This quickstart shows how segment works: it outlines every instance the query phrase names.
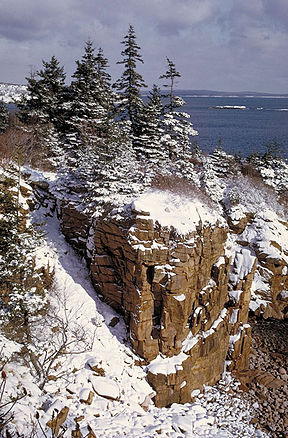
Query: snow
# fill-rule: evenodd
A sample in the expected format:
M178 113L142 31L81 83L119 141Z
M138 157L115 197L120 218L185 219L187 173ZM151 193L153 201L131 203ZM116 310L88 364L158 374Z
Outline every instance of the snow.
M215 331L220 323L223 321L227 314L227 310L225 307L221 312L217 319L215 320L210 329L204 332L194 335L190 331L186 339L182 343L182 349L180 353L171 357L164 357L161 353L153 360L150 363L147 367L148 371L153 374L161 374L165 375L174 374L179 370L183 370L183 362L189 357L188 352L200 341L212 335Z
M288 292L287 290L283 290L280 294L280 299L284 300L288 299Z
M239 303L239 301L240 297L243 292L242 290L231 290L233 291L228 291L229 297L232 298L235 302L235 304Z
M215 264L214 266L219 268L220 266L225 265L226 261L225 263L225 259L222 255Z
M141 195L131 203L131 210L136 212L149 214L149 218L152 218L154 222L158 222L163 227L174 228L180 235L186 235L196 230L196 226L200 221L204 226L218 223L224 227L225 222L221 216L215 211L209 208L197 199L189 199L177 194L166 191L154 190L149 190Z
M147 369L150 373L155 374L161 374L165 375L174 374L178 371L183 369L182 365L184 361L188 359L188 355L183 352L179 353L179 354L172 357L166 357L161 354L160 354L153 360L150 363L147 367Z
M233 310L230 316L230 323L232 324L236 324L238 320L238 317L239 309L233 309Z
M270 287L269 280L271 273L270 271L266 270L266 279L263 275L265 271L262 267L262 276L259 271L260 270L256 270L251 287L251 300L249 304L249 308L254 312L262 307L266 307L268 303L271 299L270 294Z
M180 294L182 295L174 296L174 300L175 299L178 301L184 301L186 298L185 294Z
M89 379L95 392L100 396L115 400L119 398L120 398L120 392L118 384L114 381L108 378L99 376L91 376Z
M0 100L3 100L4 103L14 103L14 101L19 99L23 94L27 94L27 86L23 85L16 84L0 83Z
M39 421L48 435L46 423L50 420L54 409L60 410L65 406L69 406L69 414L66 422L67 430L63 436L68 438L75 427L74 418L83 414L84 418L79 424L83 436L88 434L88 424L92 429L98 438L115 438L121 436L136 438L140 436L151 438L161 435L173 438L188 437L201 437L232 438L236 436L256 438L268 436L254 428L250 423L253 413L241 393L231 394L230 388L236 388L229 374L224 375L222 382L214 387L206 387L203 395L198 391L193 391L192 398L197 397L194 403L188 403L184 405L173 405L169 408L156 408L150 400L153 396L153 390L146 381L146 371L134 363L137 359L126 340L129 336L122 318L98 299L91 284L88 273L81 260L68 245L60 232L57 218L47 216L45 228L47 243L37 251L37 264L49 261L50 266L55 268L55 280L64 308L51 293L51 302L57 302L59 316L66 314L72 323L70 329L83 328L92 346L84 352L74 352L61 358L59 368L52 373L57 375L57 379L49 381L45 387L45 391L41 391L29 368L10 362L5 365L8 376L7 393L15 394L15 389L23 387L29 388L29 395L14 406L15 418L10 426L24 436L31 436L31 418L35 426L35 438L41 438L43 434L39 429L35 420L35 413L38 409L40 417ZM136 200L135 209L149 212L151 218L164 226L175 227L179 233L185 234L194 231L200 219L204 223L226 223L219 216L218 212L211 212L207 206L196 200L181 197L174 194L154 190L141 196ZM150 372L160 372L167 375L181 369L184 360L188 357L186 353L203 337L210 336L227 314L228 310L224 309L211 328L202 334L194 336L190 334L184 342L181 353L173 358L157 357L148 367ZM239 259L243 262L237 272L239 278L246 275L254 257L251 251L243 251ZM10 356L21 347L15 343L9 342L1 334L0 343L5 345L5 356ZM56 181L54 175L34 174L39 181ZM41 222L48 209L34 212L35 220ZM109 327L109 323L116 314L121 320L114 328ZM91 406L81 401L88 398L90 391L95 392ZM104 375L99 375L92 369L96 366L103 369ZM148 400L147 413L140 405ZM44 325L40 325L40 330L45 334L46 329ZM216 265L220 266L225 261L222 257ZM242 291L235 291L229 293L239 296ZM159 268L172 269L174 266L166 265ZM184 293L174 297L183 299Z
M233 266L232 271L230 274L230 281L233 285L237 285L237 283L247 277L247 276L251 271L256 260L255 256L251 254L251 250L248 248L241 248L236 252L235 257L233 262L234 268Z

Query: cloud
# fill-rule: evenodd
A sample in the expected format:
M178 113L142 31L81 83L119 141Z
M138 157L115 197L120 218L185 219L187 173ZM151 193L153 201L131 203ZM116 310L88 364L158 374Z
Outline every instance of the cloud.
M84 43L89 37L93 40L96 47L102 46L111 66L111 73L114 79L120 76L122 67L115 63L121 59L121 42L130 24L134 26L145 64L138 67L150 86L166 68L166 55L173 60L182 75L179 85L182 88L258 89L264 87L263 91L284 91L287 86L284 73L287 69L287 61L284 55L288 41L288 0L176 0L51 0L47 3L43 0L2 0L0 20L0 47L1 69L0 81L24 82L24 77L29 73L30 65L41 68L41 61L55 55L64 66L69 76L75 69L75 61L82 56Z

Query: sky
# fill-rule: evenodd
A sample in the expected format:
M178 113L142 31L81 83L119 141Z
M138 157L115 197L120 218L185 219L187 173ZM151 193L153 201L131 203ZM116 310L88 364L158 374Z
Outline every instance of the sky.
M144 64L139 64L137 68L150 88L155 83L160 86L164 83L158 77L166 71L167 64L166 57L173 61L181 75L177 85L178 89L199 89L229 91L252 91L278 93L288 93L288 0L282 0L22 0L0 0L0 82L19 83L26 83L25 77L42 68L42 60L48 61L54 54L64 68L69 82L76 66L75 61L81 59L85 43L88 39L93 41L95 48L101 47L109 61L109 72L115 82L121 75L124 67L116 62L121 60L122 41L130 25L134 27Z

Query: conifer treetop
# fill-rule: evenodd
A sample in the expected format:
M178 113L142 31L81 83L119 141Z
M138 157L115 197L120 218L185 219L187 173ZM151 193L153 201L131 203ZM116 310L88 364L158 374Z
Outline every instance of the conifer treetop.
M123 93L124 98L127 99L127 105L124 106L127 108L128 117L132 124L132 128L134 126L138 111L142 104L142 99L140 93L140 89L143 87L147 87L141 75L136 70L137 61L143 63L143 60L139 52L140 48L136 43L136 37L134 29L130 24L128 32L121 43L126 47L121 53L123 60L116 62L119 64L124 64L125 69L120 79L114 84L114 88Z
M181 105L177 104L174 93L176 78L181 77L180 73L176 70L176 67L174 63L167 57L166 57L168 68L166 72L158 78L163 79L167 79L169 83L165 83L163 86L166 88L169 88L169 93L166 94L162 97L165 97L169 99L169 103L165 106L168 110L172 112L173 110Z
M19 117L25 123L55 123L60 123L62 106L64 97L65 81L66 75L64 71L64 67L61 67L55 56L52 56L50 61L42 61L43 68L31 74L31 76L26 78L28 85L27 87L29 99L25 95L22 100L18 105L20 109Z

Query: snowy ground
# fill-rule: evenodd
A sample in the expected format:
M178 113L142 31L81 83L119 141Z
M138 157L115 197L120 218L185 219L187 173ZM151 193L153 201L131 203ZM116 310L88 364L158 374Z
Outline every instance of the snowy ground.
M122 318L97 298L91 284L84 261L80 259L66 242L59 229L59 221L54 217L47 216L45 228L47 235L47 243L39 250L38 259L55 266L55 281L57 293L50 297L58 316L68 321L67 329L68 335L71 339L84 331L89 351L81 352L74 343L71 349L72 353L60 357L55 367L51 368L50 377L44 391L40 390L28 367L11 362L6 365L7 380L6 393L15 393L17 387L27 389L28 394L14 406L14 419L10 425L11 431L17 431L23 437L51 437L51 432L46 424L55 415L65 407L70 408L64 425L67 429L63 436L71 438L71 432L76 429L76 417L83 437L87 436L90 426L98 438L129 437L153 437L164 436L174 438L186 437L247 438L269 436L256 429L250 423L254 413L228 373L219 384L213 388L207 387L204 393L193 403L182 405L173 405L169 408L156 408L150 400L153 395L153 391L146 381L145 371L134 363L138 359L132 352L127 341L128 335ZM41 348L45 347L45 322L38 328L43 333ZM36 220L43 220L43 215L50 210L40 209L36 215ZM17 345L6 343L6 352L18 349ZM114 327L108 326L115 316L120 319ZM34 417L39 412L39 421Z

